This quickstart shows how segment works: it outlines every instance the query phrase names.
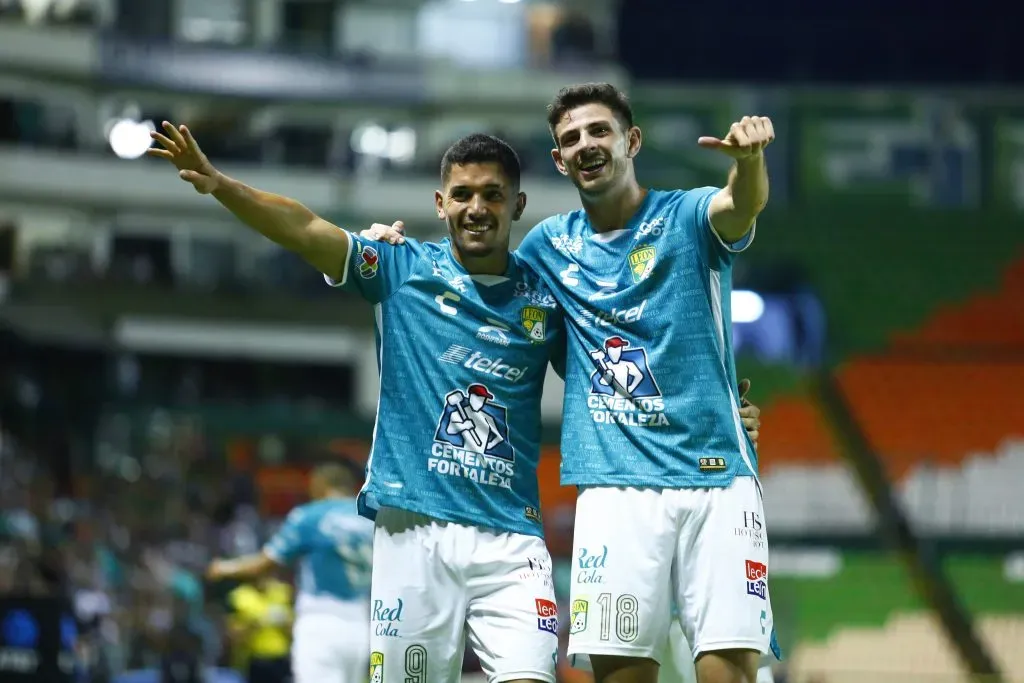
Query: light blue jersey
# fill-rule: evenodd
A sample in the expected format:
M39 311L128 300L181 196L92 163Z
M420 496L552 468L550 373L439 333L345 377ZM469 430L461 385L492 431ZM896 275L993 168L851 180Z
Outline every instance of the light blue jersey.
M564 330L554 298L533 273L524 269L512 255L505 276L471 276L454 257L448 239L439 244L408 240L401 247L350 236L352 248L339 285L373 303L380 378L380 396L366 483L360 494L360 512L372 518L381 506L399 508L441 520L537 536L542 535L536 470L540 438L540 396L551 353L564 354Z
M373 525L358 515L355 498L326 498L293 509L277 532L264 547L263 552L278 564L290 564L298 560L298 581L297 612L311 611L320 608L330 610L336 606L331 603L365 603L369 597L372 553Z
M715 187L685 191L651 191L625 230L596 234L583 210L546 219L526 236L517 252L548 283L565 312L569 338L563 418L561 478L563 485L609 485L683 488L728 486L735 476L756 474L756 455L739 418L737 386L731 339L731 266L734 255L753 240L753 231L736 245L726 245L711 228L708 209Z

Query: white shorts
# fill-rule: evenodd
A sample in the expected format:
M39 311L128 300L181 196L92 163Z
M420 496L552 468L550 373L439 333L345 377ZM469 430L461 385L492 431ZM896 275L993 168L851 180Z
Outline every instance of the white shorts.
M371 598L371 642L370 665L371 683L457 683L460 678L466 640L477 655L489 683L525 679L554 683L557 651L557 618L550 557L542 538L438 521L418 514L387 508L378 511L374 541Z
M294 683L364 683L369 659L369 630L365 615L358 621L331 614L304 614L297 617L293 628L292 669Z
M774 621L767 587L768 547L760 489L754 477L737 477L727 489L645 489L614 487L582 487L577 500L571 592L569 655L612 655L647 658L661 662L670 624L672 603L678 604L681 626L695 657L705 652L726 649L747 649L768 653ZM569 657L573 665L584 664L581 657Z

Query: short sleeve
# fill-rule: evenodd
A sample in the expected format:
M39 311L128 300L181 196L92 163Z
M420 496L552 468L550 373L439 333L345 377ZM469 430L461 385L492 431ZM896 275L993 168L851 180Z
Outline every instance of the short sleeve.
M715 187L701 187L684 192L679 210L680 216L691 229L694 235L700 243L711 267L716 269L730 265L736 254L746 250L754 240L756 225L738 241L729 243L723 240L715 230L710 219L710 202L721 190Z
M305 514L302 508L295 508L287 517L279 529L263 548L263 552L275 562L282 565L289 564L307 551L305 537L303 530Z
M421 245L414 240L406 240L405 244L393 245L386 242L371 241L347 231L350 243L350 250L339 281L324 275L325 279L329 285L340 288L360 296L372 304L381 303L402 287L414 272L423 250Z

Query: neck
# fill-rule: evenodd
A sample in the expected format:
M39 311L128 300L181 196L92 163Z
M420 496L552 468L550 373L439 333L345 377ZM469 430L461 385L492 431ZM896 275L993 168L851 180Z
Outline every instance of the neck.
M334 499L347 498L351 497L350 494L340 490L334 489L328 491L323 495L323 499Z
M580 194L583 205L594 231L605 232L624 228L642 204L647 194L648 190L639 186L636 182L629 182L619 189L611 190L597 197L590 197Z
M466 256L460 253L458 249L453 245L452 252L456 260L472 275L504 275L508 267L508 253L507 249L484 257L476 257Z

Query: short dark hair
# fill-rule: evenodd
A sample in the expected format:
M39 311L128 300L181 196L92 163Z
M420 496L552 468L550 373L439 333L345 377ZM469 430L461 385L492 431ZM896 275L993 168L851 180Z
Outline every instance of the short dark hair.
M506 142L494 136L480 133L474 133L459 139L448 148L441 160L441 179L443 184L447 183L453 165L463 165L473 163L497 163L515 188L520 187L521 169L519 157L513 148Z
M607 106L619 119L625 130L634 126L633 112L627 96L614 86L608 83L584 83L565 87L560 90L547 108L548 122L550 131L554 139L556 126L568 111L587 104L597 103Z

